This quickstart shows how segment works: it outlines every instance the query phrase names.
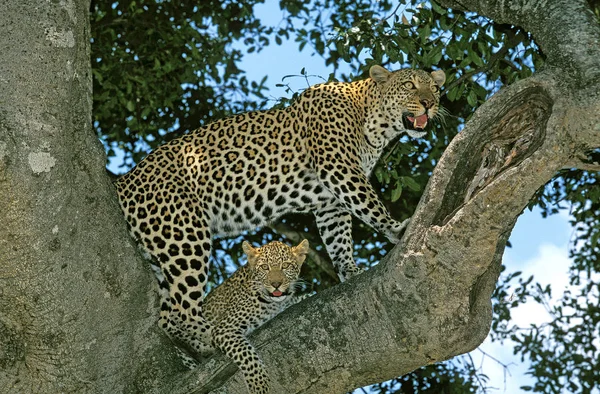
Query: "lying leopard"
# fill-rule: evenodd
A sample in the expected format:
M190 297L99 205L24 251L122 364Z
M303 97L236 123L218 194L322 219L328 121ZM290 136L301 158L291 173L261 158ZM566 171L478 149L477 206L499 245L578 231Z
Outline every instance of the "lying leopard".
M361 272L353 261L351 228L352 214L396 243L406 223L392 218L368 181L368 177L386 145L404 132L413 137L422 137L425 133L404 128L404 120L413 128L421 129L438 114L439 91L446 79L443 71L428 72L407 68L392 73L379 66L372 66L368 79L347 83L327 83L310 87L291 105L284 109L245 113L215 121L156 149L128 173L117 180L116 186L120 203L133 234L158 263L165 280L163 285L168 293L162 300L160 323L172 339L200 353L206 348L204 336L212 327L202 311L213 234L236 235L263 225L287 212L313 212L327 251L336 267L341 281Z
M247 256L247 265L241 267L229 278L209 293L204 302L203 314L211 326L204 337L204 347L200 355L205 356L218 349L234 360L242 372L251 394L268 393L270 388L270 380L258 355L246 338L250 333L291 305L295 304L301 298L294 295L299 278L300 269L308 250L308 241L304 240L297 247L290 247L280 242L275 241L259 248L254 248L247 242L243 242L243 249ZM193 357L180 351L185 364L192 369L197 365ZM163 277L159 276L159 282L165 281ZM169 286L163 286L164 290Z

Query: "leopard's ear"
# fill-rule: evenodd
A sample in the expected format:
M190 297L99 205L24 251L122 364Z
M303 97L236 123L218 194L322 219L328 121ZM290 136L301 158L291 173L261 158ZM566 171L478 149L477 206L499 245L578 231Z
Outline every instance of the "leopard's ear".
M304 262L309 249L309 244L307 240L305 239L298 245L292 248L293 249L293 253L296 259L298 266L301 266L303 262Z
M385 83L389 78L392 73L381 66L377 65L375 65L370 68L369 72L370 76L375 82L380 83Z
M245 241L244 241L242 245L242 247L244 251L247 256L248 264L253 267L255 265L256 259L259 253L259 248L253 248L249 242Z
M446 78L445 74L443 70L437 70L430 73L435 83L440 87L445 83Z

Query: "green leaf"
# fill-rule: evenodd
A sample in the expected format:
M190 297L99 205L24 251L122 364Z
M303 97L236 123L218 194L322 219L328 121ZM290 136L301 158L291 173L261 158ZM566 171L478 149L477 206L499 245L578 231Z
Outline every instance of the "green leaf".
M400 197L402 193L402 183L400 182L396 182L396 187L392 190L391 197L391 202L393 202L397 201Z
M381 183L383 182L383 171L381 167L379 166L375 169L374 173L377 180Z
M408 187L410 190L415 191L420 191L421 189L421 187L413 178L405 176L400 178L404 186Z
M468 93L467 97L467 101L470 106L475 107L477 104L477 96L474 90L472 90Z
M479 55L479 54L475 52L471 52L469 55L471 60L479 67L482 67L484 64L483 60Z
M437 2L433 1L431 1L432 10L441 15L445 15L447 13L447 9L441 7Z
M457 96L458 91L458 87L454 87L447 91L446 92L446 97L451 101L455 101Z

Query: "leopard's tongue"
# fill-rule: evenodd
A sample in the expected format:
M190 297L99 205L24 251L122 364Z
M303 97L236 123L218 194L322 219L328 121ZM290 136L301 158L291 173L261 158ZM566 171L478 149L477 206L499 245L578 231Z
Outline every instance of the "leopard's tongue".
M423 114L415 118L416 117L407 117L409 121L413 123L413 127L422 129L426 126L428 119L428 118L427 114Z
M284 294L280 291L278 290L274 290L276 291L272 292L272 295L276 297L279 297L283 295Z

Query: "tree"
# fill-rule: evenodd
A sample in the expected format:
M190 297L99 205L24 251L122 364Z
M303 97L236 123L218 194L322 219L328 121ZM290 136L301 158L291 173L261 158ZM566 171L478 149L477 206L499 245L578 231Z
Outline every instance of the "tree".
M88 10L88 2L4 2L0 26L0 40L3 50L0 59L0 204L2 208L0 238L0 393L105 392L151 392L156 380L165 380L178 369L164 354L168 346L155 326L151 278L128 238L111 185L105 174L105 156L101 144L91 131L91 106L92 102Z
M252 337L281 392L339 392L396 377L418 368L472 350L486 337L491 323L492 309L490 299L501 269L501 256L516 218L536 194L562 168L599 169L590 159L600 144L600 103L597 97L600 74L597 64L600 36L598 21L584 1L554 0L541 11L537 2L511 2L510 6L488 1L445 1L441 4L491 18L495 23L519 26L533 35L545 58L545 68L501 90L481 106L439 159L402 241L377 266L349 282L327 289L271 322ZM169 345L157 327L151 276L128 238L108 180L103 174L104 156L91 133L87 9L89 4L21 2L9 5L0 34L6 53L0 62L0 70L8 85L0 93L2 103L0 145L2 223L0 251L2 290L0 322L2 350L0 384L3 391L28 392L83 391L204 392L223 385L229 393L244 392L241 380L227 380L236 370L227 359L217 355L199 371L180 372ZM49 60L40 65L30 53ZM32 17L41 24L31 26Z

